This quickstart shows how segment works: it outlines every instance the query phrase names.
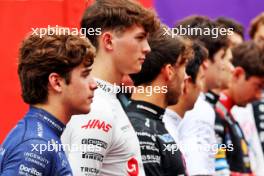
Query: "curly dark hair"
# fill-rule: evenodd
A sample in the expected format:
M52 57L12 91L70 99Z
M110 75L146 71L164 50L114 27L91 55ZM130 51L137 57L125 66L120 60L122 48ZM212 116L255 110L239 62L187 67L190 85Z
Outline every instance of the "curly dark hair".
M234 33L235 31L238 34L244 39L244 28L241 24L234 20L230 18L224 17L218 17L216 20L216 22L222 25L226 28L232 28Z
M193 83L197 82L196 81L197 75L199 71L199 69L202 64L208 57L208 52L206 48L201 45L198 41L194 41L196 42L193 42L192 47L194 53L193 55L193 59L191 59L187 62L186 69L186 74L190 76L192 79Z
M220 49L224 49L228 48L229 44L228 40L227 35L218 35L218 37L214 37L211 33L208 35L186 35L185 37L190 39L194 41L199 41L208 51L210 61L214 61L214 56ZM216 22L213 21L209 18L205 16L193 15L195 16L191 16L187 17L180 21L175 24L175 28L183 27L186 28L193 28L208 29L213 30L219 28L223 27L222 26Z
M160 73L160 72L164 66L168 64L175 65L180 65L184 64L190 59L193 57L193 51L191 48L191 43L184 39L180 37L174 37L174 38L170 35L164 35L164 28L168 28L164 24L159 30L149 37L149 44L151 48L151 52L147 54L141 70L139 73L130 75L136 87L137 86L143 84L147 84L152 82Z

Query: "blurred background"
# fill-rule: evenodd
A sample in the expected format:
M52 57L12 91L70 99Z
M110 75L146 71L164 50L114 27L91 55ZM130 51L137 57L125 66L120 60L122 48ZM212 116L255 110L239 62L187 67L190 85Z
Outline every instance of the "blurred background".
M33 28L47 27L56 25L70 27L79 27L79 22L85 8L89 6L94 0L0 0L0 50L1 54L0 61L0 124L0 143L2 143L6 135L14 126L18 120L22 118L28 107L22 100L20 87L17 72L18 50L21 42L27 33L31 32ZM246 40L248 37L248 27L251 19L258 15L259 13L264 12L264 0L139 0L144 6L154 8L157 12L162 22L163 22L171 27L179 20L187 16L194 15L205 15L214 18L221 16L225 16L233 19L241 23L246 28L245 32Z

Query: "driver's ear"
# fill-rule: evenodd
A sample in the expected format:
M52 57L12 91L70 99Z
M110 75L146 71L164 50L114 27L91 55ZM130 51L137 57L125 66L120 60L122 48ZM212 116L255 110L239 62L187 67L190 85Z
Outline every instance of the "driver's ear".
M233 78L237 80L238 79L242 76L246 77L246 75L244 74L246 74L243 68L238 66L239 67L235 67L233 71L232 70Z
M62 78L59 74L55 73L51 73L48 78L49 84L49 88L55 91L60 93L61 91L62 93L62 87L64 82L65 82L64 78Z
M192 82L192 78L189 76L185 74L185 76L183 84L183 94L187 94L188 92L188 88L189 84L193 83Z
M173 77L174 74L173 67L171 64L166 64L161 70L161 72L163 76L166 81L170 81Z
M209 66L209 62L210 60L209 59L205 59L202 63L201 65L204 70L208 70L207 69Z
M113 34L110 32L105 32L101 35L100 39L101 37L102 44L105 49L109 51L112 51L113 49L113 40L112 42L113 38Z

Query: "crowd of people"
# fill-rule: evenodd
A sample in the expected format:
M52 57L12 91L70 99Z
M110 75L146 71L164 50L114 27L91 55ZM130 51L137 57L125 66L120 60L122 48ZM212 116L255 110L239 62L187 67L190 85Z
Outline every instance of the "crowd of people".
M212 18L196 15L187 17L179 21L171 28L162 23L155 12L131 0L97 0L85 10L81 22L81 29L100 29L100 34L74 33L67 31L63 34L49 32L42 34L40 30L36 30L25 38L19 51L18 73L24 102L30 106L29 110L7 137L0 147L0 176L26 175L31 176L98 176L172 176L179 175L260 176L264 175L264 52L264 12L251 21L249 34L251 39L245 42L244 27L238 22L227 17ZM175 36L173 31L191 28L193 32ZM126 86L130 89L121 89ZM131 90L123 93L122 90ZM149 95L148 89L152 91Z

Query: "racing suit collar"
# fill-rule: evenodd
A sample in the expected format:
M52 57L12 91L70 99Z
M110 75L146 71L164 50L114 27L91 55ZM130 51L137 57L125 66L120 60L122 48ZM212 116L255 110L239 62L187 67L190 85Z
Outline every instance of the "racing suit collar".
M165 113L166 115L170 117L176 121L180 121L179 122L181 121L183 117L182 117L175 111L168 108L166 108Z
M48 126L56 133L56 135L60 137L62 133L66 126L55 117L53 115L46 111L42 109L31 106L26 116L26 118L37 118L47 125Z
M211 105L215 105L219 99L219 95L218 95L213 92L209 90L209 91L205 93L205 97L206 101L208 101Z
M220 101L222 105L223 104L225 108L226 108L229 113L234 105L235 105L232 99L224 93L222 92L221 91L219 98L219 103Z
M134 109L136 111L140 111L145 114L149 117L153 118L155 120L162 120L163 116L165 112L165 109L164 109L153 104L148 102L137 100L132 100L131 104L129 105L131 109Z
M103 80L96 78L95 77L95 81L97 82L98 89L99 88L105 92L112 94L116 96L116 94L117 94L121 91L121 87L119 85L115 84L114 85L104 80Z

